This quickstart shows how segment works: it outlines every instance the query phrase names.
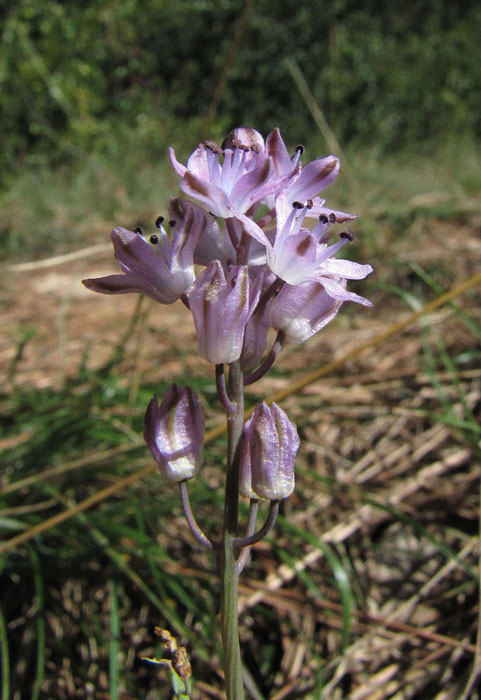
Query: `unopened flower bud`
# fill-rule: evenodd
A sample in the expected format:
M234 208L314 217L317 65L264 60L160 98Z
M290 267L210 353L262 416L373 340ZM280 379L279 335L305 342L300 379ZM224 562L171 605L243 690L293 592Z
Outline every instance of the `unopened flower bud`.
M144 438L163 476L168 480L174 483L192 478L200 469L203 448L204 428L204 417L198 396L188 387L179 387L174 383L168 390L159 406L156 395L150 402L145 416L144 429Z
M294 463L300 442L295 425L291 422L284 411L274 403L270 408L263 401L256 408L252 416L245 426L243 436L241 459L240 482L240 492L244 497L277 500L288 497L294 491Z
M251 150L263 153L265 148L264 144L264 140L261 134L253 128L241 127L233 130L229 133L222 144L222 148L227 149L243 148L246 150Z
M217 364L230 363L238 359L241 355L245 327L256 306L260 289L255 298L250 298L248 269L244 266L230 268L226 276L219 261L214 260L198 277L189 296L189 303L196 328L199 354L210 362Z

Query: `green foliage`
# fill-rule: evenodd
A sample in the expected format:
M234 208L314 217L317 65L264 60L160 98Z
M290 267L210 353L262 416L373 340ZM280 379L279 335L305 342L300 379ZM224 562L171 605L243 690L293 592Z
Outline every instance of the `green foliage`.
M296 139L307 140L313 124L283 59L296 60L332 129L341 140L374 141L392 149L448 132L480 134L481 94L479 31L481 24L481 7L472 0L461 5L431 0L407 3L401 13L395 4L351 0L332 0L328 3L256 0L251 9L223 92L217 116L223 127L250 123L265 131L279 124ZM0 131L4 138L2 165L12 171L18 162L51 149L62 159L99 146L120 122L149 135L153 148L166 138L177 119L199 125L206 114L233 40L242 5L235 0L180 0L176 2L127 0L121 3L93 0L84 3L20 0L3 12L2 45L0 51L0 84L2 96Z

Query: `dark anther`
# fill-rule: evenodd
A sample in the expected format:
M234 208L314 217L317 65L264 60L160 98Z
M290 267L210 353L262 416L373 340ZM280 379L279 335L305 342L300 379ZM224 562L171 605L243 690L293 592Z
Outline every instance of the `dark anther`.
M250 148L251 151L255 153L260 153L261 151L261 149L259 145L257 144L252 144Z
M300 153L301 156L304 153L305 149L303 145L299 144L298 146L297 144L295 151Z
M308 199L306 205L308 209L311 209L313 207L313 203L312 199Z
M134 228L134 232L138 234L143 235L143 231L141 227L139 226L138 226Z
M218 146L216 142L212 140L208 140L204 142L204 146L216 154L220 154L222 153L222 149Z
M304 205L301 203L297 201L296 201L292 203L292 206L297 209L301 209L304 208Z
M176 225L176 221L177 220L173 219L168 222L169 224L169 226L174 227Z
M215 218L216 218L215 214L209 211L209 214Z
M158 216L155 221L155 226L160 229L164 220L164 217L162 216Z
M156 234L152 234L150 237L150 243L152 243L154 245L158 243L159 241L158 235Z
M340 233L339 235L341 239L348 239L349 241L353 241L354 237L354 233L346 229L346 230Z
M327 216L323 215L321 215L319 216L319 220L322 224L326 224L328 223L328 219Z
M331 213L329 216L329 221L332 223L336 223L336 217L334 213Z

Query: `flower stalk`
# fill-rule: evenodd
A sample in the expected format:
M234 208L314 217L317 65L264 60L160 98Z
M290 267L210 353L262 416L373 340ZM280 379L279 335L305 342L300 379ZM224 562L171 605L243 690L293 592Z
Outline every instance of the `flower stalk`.
M229 365L228 395L231 402L227 416L227 463L223 536L223 543L221 557L221 617L225 682L227 700L243 700L244 695L238 625L238 615L237 611L239 570L236 554L235 542L237 537L238 523L239 493L240 454L243 425L244 397L243 378L240 359Z

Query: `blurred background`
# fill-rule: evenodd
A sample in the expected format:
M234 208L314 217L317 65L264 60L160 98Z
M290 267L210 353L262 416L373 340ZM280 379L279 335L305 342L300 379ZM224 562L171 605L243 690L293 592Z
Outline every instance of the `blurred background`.
M365 185L366 167L375 158L380 168L387 158L404 155L410 162L410 175L419 190L420 175L428 192L448 183L454 189L469 188L478 165L469 162L478 155L474 144L480 133L481 87L479 36L481 9L476 1L459 3L424 0L407 2L401 11L388 2L254 0L113 2L50 2L22 0L2 9L0 76L2 108L0 119L2 210L0 253L26 260L96 236L102 220L125 221L142 217L150 206L164 206L163 179L168 171L165 154L170 143L185 157L202 138L222 138L233 126L252 125L265 134L278 125L291 148L299 143L322 153L332 150L317 125L303 91L304 84L348 159L346 167L357 168L358 184Z
M177 498L154 473L134 478L150 461L141 437L144 409L155 390L160 396L174 378L200 392L209 428L221 421L209 366L194 355L195 333L184 307L160 307L130 296L108 297L85 291L79 280L116 270L108 234L115 225L154 231L154 220L180 192L166 153L171 144L182 163L203 138L218 140L236 126L253 126L265 136L278 125L289 149L305 145L304 161L333 152L341 158L341 175L325 194L330 207L360 214L348 255L376 269L369 279L349 286L373 301L373 310L344 307L334 323L301 347L284 349L272 373L247 396L248 404L289 386L302 374L370 340L373 346L322 380L290 395L282 405L298 423L302 441L296 488L271 538L260 546L243 578L241 626L248 696L257 700L286 698L464 700L479 698L472 659L480 654L478 568L481 372L480 285L381 344L375 338L394 323L479 272L481 250L481 4L474 1L408 0L401 5L377 0L122 0L20 0L0 4L0 305L3 319L0 340L0 532L2 700L30 698L171 698L167 675L139 661L163 652L152 629L166 626L189 648L196 682L194 698L222 698L216 588L210 557L199 550L182 519ZM222 437L206 445L206 465L192 490L192 501L207 531L216 532L222 495Z

